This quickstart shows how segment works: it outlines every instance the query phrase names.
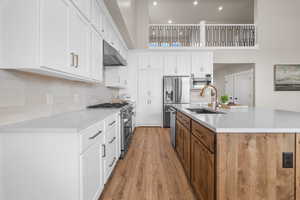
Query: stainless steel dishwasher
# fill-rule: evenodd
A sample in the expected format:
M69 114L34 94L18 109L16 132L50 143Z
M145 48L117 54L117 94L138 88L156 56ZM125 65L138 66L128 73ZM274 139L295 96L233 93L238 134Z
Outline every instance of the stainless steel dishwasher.
M170 117L170 133L171 143L174 148L175 148L176 144L176 109L172 108L174 107L169 107Z

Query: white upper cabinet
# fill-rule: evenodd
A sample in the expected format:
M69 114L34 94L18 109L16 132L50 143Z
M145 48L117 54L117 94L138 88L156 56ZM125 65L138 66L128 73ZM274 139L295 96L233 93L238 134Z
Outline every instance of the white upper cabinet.
M193 52L192 55L192 68L191 73L194 74L195 77L205 77L206 74L212 74L213 72L213 53L211 52Z
M41 0L41 30L40 34L41 40L41 64L43 67L52 68L65 72L71 72L71 65L73 56L69 50L69 15L71 10L70 5L67 1L63 0ZM52 14L55 9L55 15Z
M90 76L95 80L101 82L103 81L103 42L102 38L98 34L93 31L91 33L91 57L90 72Z
M164 75L177 75L178 71L177 64L177 55L175 54L166 54L164 57Z
M164 62L163 64L164 59L163 55L158 53L143 53L138 56L138 64L140 69L151 68L155 68L163 70L163 68Z
M70 22L70 52L71 52L73 56L72 61L72 68L76 74L83 76L87 76L89 71L89 56L88 56L90 44L90 29L88 25L84 19L75 11L73 11L72 13L71 11Z
M101 81L102 71L94 67L96 61L98 64L102 59L102 42L99 41L104 39L114 46L121 53L123 42L105 5L101 0L28 0L24 1L14 0L1 1L0 10L0 28L6 31L1 34L0 41L0 50L1 54L0 65L0 69L15 69L68 79L89 82ZM94 31L101 39L95 39L100 46L96 47L91 45L91 32ZM94 50L101 53L98 56L92 55ZM94 70L98 70L94 75ZM122 52L122 55L127 54ZM128 50L124 48L125 52Z
M189 76L191 73L191 57L190 53L166 53L164 57L164 75L166 75L173 76L171 75L178 76Z
M177 56L177 75L179 75L190 76L191 74L191 54L189 53L179 53Z

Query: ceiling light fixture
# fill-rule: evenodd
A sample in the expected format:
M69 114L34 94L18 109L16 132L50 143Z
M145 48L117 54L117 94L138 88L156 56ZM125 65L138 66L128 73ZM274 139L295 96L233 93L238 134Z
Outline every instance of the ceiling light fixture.
M198 5L198 1L196 0L193 2L194 7L195 6Z
M153 6L157 6L158 4L157 0L156 2L155 0L153 3Z
M218 9L218 11L222 11L223 10L223 6L219 6Z
M168 23L171 24L173 23L172 20L168 20Z

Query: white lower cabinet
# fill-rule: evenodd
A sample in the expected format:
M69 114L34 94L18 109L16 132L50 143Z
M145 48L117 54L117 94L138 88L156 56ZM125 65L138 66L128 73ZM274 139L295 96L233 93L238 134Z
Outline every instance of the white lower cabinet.
M98 199L98 195L103 189L104 184L103 179L103 160L100 154L101 150L101 145L99 144L95 144L91 147L84 153L80 156L81 170L81 177L82 183L81 188L82 186L81 199L84 200L94 200Z
M75 131L77 129L66 129L66 132L60 127L51 132L49 128L37 130L44 132L31 131L13 134L2 132L0 134L0 141L6 141L0 147L6 150L0 153L0 159L1 166L0 175L0 199L7 200L19 200L17 199L32 200L98 200L106 182L110 176L119 159L118 148L119 134L119 113L115 113L79 132ZM18 192L16 192L16 182L18 187Z
M118 150L118 142L119 128L118 130L119 125L119 121L118 119L119 115L117 114L118 115L113 115L106 119L105 122L106 131L105 138L105 152L104 169L104 173L105 181L107 181L111 174L119 158L117 150Z

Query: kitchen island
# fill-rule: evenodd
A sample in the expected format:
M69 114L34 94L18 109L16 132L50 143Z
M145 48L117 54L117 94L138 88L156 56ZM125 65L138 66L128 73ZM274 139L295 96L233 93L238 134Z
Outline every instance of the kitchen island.
M296 133L300 133L300 113L277 110L254 108L243 109L221 110L221 113L207 114L198 114L188 109L196 107L192 105L174 105L173 107L177 110L176 129L176 151L197 197L201 200L292 200L300 199L300 169L297 165L300 161L300 136Z

